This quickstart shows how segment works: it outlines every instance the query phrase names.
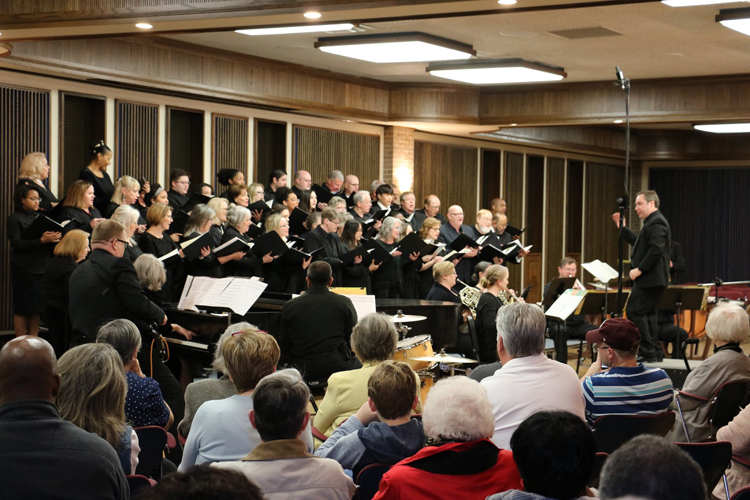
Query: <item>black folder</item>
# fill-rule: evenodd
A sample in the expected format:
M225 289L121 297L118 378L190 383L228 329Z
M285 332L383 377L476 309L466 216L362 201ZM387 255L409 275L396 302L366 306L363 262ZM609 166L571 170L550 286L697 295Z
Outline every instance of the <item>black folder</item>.
M290 233L294 235L298 235L304 233L306 230L304 223L307 219L309 215L308 213L298 208L295 208L290 215L289 222L290 229Z
M323 203L327 204L335 195L333 194L327 189L317 184L313 184L312 189L316 194L318 203Z
M171 252L157 259L162 262L165 268L169 268L178 264L182 262L182 258L179 253L179 249L176 249Z
M469 236L465 234L459 234L457 238L447 246L451 249L459 251L465 248L465 247L478 248L479 246L477 242Z
M399 244L399 249L403 255L408 256L415 252L419 252L421 256L421 251L425 248L426 244L419 236L417 233L412 232L403 238Z
M347 252L340 256L340 261L341 259L343 265L347 265L352 264L357 256L365 256L368 252L368 248L362 245L348 252Z
M294 248L301 251L303 250L305 239L298 236L292 235L291 234L288 238L288 242L293 242L293 246L289 248Z
M177 210L173 212L173 220L167 233L170 234L183 234L185 229L186 224L189 216L185 211L181 210Z
M196 205L201 204L207 204L211 197L203 195L200 193L193 193L186 203L180 209L188 214Z
M245 234L246 235L250 238L254 239L255 238L259 236L263 233L263 229L260 224L256 224L250 223L248 230Z
M266 255L270 252L274 256L282 254L289 249L281 236L276 231L272 231L261 236L255 240L252 250L257 256L262 256Z
M479 260L482 261L493 262L495 257L500 257L505 261L508 257L499 248L492 244L488 244L479 252Z
M507 233L511 235L512 237L519 236L522 234L527 230L529 226L526 227L522 229L519 229L512 226L508 225L503 233Z
M229 255L239 251L244 252L248 252L250 249L250 245L238 237L234 237L234 238L214 249L214 252L217 257L221 257Z
M282 253L278 259L279 264L288 265L297 265L302 266L303 261L311 257L316 253L322 250L322 247L308 253L306 253L293 248L289 249Z
M49 231L62 233L63 235L74 229L80 228L81 224L74 219L61 223L55 221L43 214L39 214L28 228L25 229L22 233L22 239L29 240L37 239L42 237L44 233Z
M210 232L207 232L199 236L182 242L180 245L187 261L193 261L197 259L201 256L201 249L205 247L212 247L214 240Z
M369 240L372 241L372 246L368 249L368 253L376 264L381 264L390 261L393 257L382 245L375 240Z
M260 211L261 213L265 211L270 211L270 208L266 202L261 200L249 205L248 208L250 210L251 214L255 211Z

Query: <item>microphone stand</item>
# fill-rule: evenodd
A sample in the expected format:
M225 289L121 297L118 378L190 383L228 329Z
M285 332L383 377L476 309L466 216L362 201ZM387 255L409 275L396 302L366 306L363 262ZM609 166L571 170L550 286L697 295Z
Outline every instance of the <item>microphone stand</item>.
M616 312L611 316L616 317L621 315L623 306L622 298L624 263L623 248L623 233L625 212L627 211L629 198L629 169L630 147L630 129L629 114L630 92L630 79L625 78L619 66L616 69L617 82L614 85L621 87L625 94L626 134L625 176L624 182L625 196L617 200L619 209L618 260L618 286L616 299L617 305Z

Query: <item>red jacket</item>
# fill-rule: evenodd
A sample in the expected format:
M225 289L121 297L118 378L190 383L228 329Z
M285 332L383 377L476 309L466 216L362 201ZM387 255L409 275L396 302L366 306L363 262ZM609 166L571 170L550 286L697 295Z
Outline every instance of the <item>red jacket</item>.
M416 500L422 499L429 500L444 498L468 500L474 499L483 500L490 495L512 489L522 489L521 478L513 459L511 451L499 449L488 438L464 443L451 443L438 446L427 446L411 457L401 461L390 469L382 478L378 492L373 500L389 500L393 499Z

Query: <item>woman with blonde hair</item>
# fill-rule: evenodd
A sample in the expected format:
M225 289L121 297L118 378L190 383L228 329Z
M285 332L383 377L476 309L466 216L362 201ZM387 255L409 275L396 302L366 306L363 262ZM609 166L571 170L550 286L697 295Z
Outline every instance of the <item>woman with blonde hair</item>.
M114 192L103 213L105 217L110 218L118 206L133 206L138 199L140 191L140 184L135 178L126 175L117 180L114 186Z
M147 218L149 228L140 238L138 244L143 253L149 253L159 258L178 250L179 256L183 255L170 235L166 233L172 222L172 207L162 203L156 203L148 209ZM170 263L165 266L167 270L167 282L159 295L162 303L169 303L172 297L178 297L181 292L176 284L183 275L183 265L182 260L170 259Z
M461 302L458 294L451 289L456 285L457 275L455 267L453 263L446 261L442 261L432 266L433 274L434 284L427 296L425 300L434 300L459 303Z
M259 201L264 201L265 195L265 189L262 183L253 183L248 186L249 200L249 204L253 204ZM251 215L252 219L255 223L261 222L268 214L268 210L254 210Z
M273 257L273 261L263 264L262 271L264 280L268 285L265 291L280 293L298 293L296 276L304 271L310 264L312 257L304 260L301 266L293 265L280 264L277 257ZM265 223L266 233L275 232L286 242L289 236L289 220L278 213L269 216Z
M126 229L128 236L129 245L125 249L123 256L133 262L144 253L143 252L134 237L139 227L140 212L132 206L123 205L117 207L110 217L111 220L115 220L121 223Z
M113 347L106 343L79 345L67 352L59 359L57 366L61 381L59 392L56 402L61 417L82 429L95 434L107 441L116 451L125 474L134 474L138 461L138 454L140 450L136 433L126 422L124 410L127 391L127 384L124 367L120 357Z
M476 330L479 347L480 362L491 363L497 361L497 333L496 318L498 310L509 302L511 297L507 291L509 272L507 267L500 265L491 265L485 269L484 274L480 279L479 286L486 291L482 294L476 308Z
M52 344L58 357L62 355L69 345L72 328L68 316L69 288L70 278L80 262L84 260L90 251L88 234L81 230L76 229L68 232L54 248L53 257L48 261L45 269L44 286L44 294L46 303L45 316Z
M95 196L94 205L100 213L105 212L108 204L115 191L115 188L109 175L106 168L110 165L113 155L111 150L102 139L90 147L90 163L79 173L79 179L89 182L93 187Z
M62 202L63 208L58 215L57 220L61 222L72 220L77 224L78 228L90 233L97 224L104 219L99 211L94 205L95 196L94 192L94 188L90 182L82 180L76 180L69 188L66 196Z
M215 213L214 217L212 221L212 225L209 230L213 237L215 246L220 245L226 228L227 216L229 205L228 199L219 196L210 199L207 204L208 208L212 209Z
M24 184L36 187L40 197L39 211L43 213L49 212L58 204L58 200L52 192L45 186L44 181L49 178L50 167L44 153L38 152L28 153L23 159L18 174L18 185Z

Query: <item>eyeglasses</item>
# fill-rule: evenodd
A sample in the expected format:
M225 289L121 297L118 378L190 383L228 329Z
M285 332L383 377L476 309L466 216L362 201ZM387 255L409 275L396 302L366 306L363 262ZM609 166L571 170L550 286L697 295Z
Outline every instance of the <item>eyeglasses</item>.
M608 346L598 346L597 344L593 344L592 346L592 350L594 354L598 353L599 350L611 350L612 348Z
M26 197L25 199L29 200L33 202L39 201L42 199L38 197Z
M126 248L130 246L130 242L126 240L116 239L116 241L118 241L122 243Z

